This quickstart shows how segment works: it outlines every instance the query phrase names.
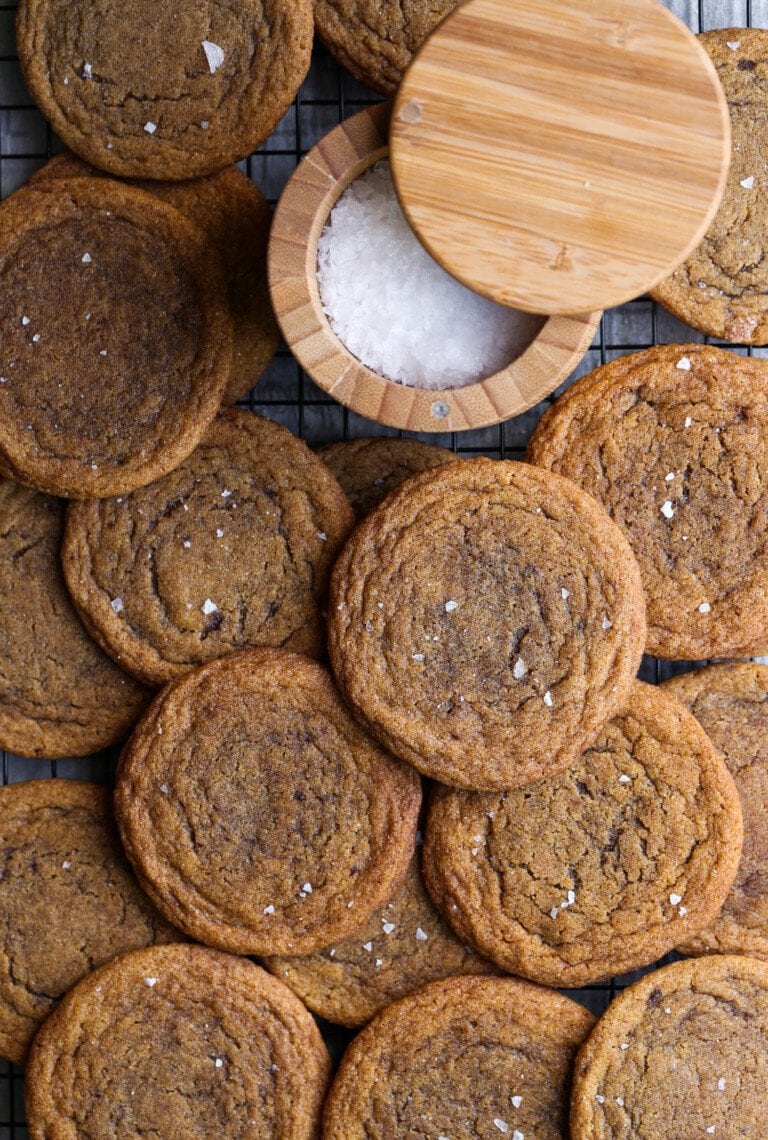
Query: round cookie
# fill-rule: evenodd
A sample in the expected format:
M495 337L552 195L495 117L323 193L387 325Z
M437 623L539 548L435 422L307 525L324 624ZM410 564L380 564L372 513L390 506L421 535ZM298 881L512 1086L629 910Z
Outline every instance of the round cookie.
M334 443L319 449L317 453L335 475L348 497L358 517L362 518L369 513L393 490L411 475L457 460L456 454L450 450L413 440L385 437L379 437Z
M763 257L768 238L768 184L764 158L768 145L768 96L765 89L768 78L768 31L762 29L728 28L706 32L698 37L715 64L729 104L733 144L731 166L723 202L704 240L682 266L652 292L652 296L683 322L708 335L727 341L757 345L768 345L768 268Z
M562 775L513 791L481 795L438 788L431 803L424 852L424 874L429 891L460 937L507 971L551 986L576 988L636 969L657 959L713 921L735 877L742 845L742 822L737 790L722 760L692 715L658 689L637 682L623 711L604 727L594 745Z
M647 975L616 997L580 1051L576 1062L571 1113L571 1140L615 1140L631 1136L635 1140L679 1140L696 1137L760 1137L768 1135L768 1101L764 1093L768 1076L768 965L752 958L733 956L715 956L676 963Z
M430 982L450 976L494 974L496 969L457 939L432 905L422 883L418 860L414 859L403 884L391 901L353 938L307 957L293 958L267 957L262 963L293 990L315 1014L331 1022L354 1028L363 1025L389 1004Z
M0 747L21 755L49 759L90 754L112 745L127 735L147 703L149 694L114 664L88 636L76 614L64 584L59 555L64 526L64 503L0 479Z
M666 345L617 359L576 382L545 415L530 441L528 457L533 462L573 480L602 503L631 542L643 575L649 624L647 652L660 657L685 660L756 655L768 651L768 423L768 363L712 347Z
M69 506L62 556L65 578L76 606L93 637L124 668L149 685L160 685L203 663L239 649L255 646L281 647L321 658L325 648L323 611L332 564L355 519L343 492L320 460L284 427L245 411L228 410L216 417L197 449L170 474L127 496L73 503Z
M212 176L179 183L147 180L136 182L137 187L173 205L203 230L221 257L227 279L229 308L233 323L233 356L231 372L224 396L225 403L233 403L253 388L269 364L278 346L279 334L268 290L266 259L272 210L256 186L234 165ZM56 156L32 176L25 185L35 185L53 179L103 176L102 172L67 152Z
M689 708L724 757L739 792L744 818L744 842L742 856L735 882L720 912L711 925L678 948L682 953L737 953L768 959L768 666L744 662L717 665L673 678L662 686Z
M67 995L35 1039L26 1078L25 1101L31 1140L47 1137L182 1137L201 1140L236 1136L242 1140L279 1137L283 1140L316 1140L322 1103L330 1072L329 1058L314 1020L291 992L254 963L199 946L173 945L128 953L87 977Z
M424 1136L462 1140L479 1137L488 1140L503 1132L511 1138L534 1137L538 1140L566 1140L568 1133L568 1101L575 1054L594 1024L592 1015L567 997L516 979L454 978L429 985L385 1009L354 1039L345 1054L324 1108L323 1140L383 1140L397 1136Z
M266 140L290 106L309 67L313 33L312 0L205 0L181 7L173 0L133 0L128 8L116 7L111 0L20 0L16 23L17 49L29 91L61 139L79 156L110 173L127 177L179 181L209 174L246 157Z
M525 464L481 459L454 462L411 478L356 527L333 571L329 615L329 653L343 695L384 746L428 776L447 784L485 791L517 786L562 770L593 742L604 722L622 705L638 668L645 636L644 604L639 572L626 540L599 506L571 483Z
M172 683L160 694L124 749L118 774L115 804L123 844L144 888L167 918L198 940L236 953L304 955L353 935L391 898L403 881L413 853L421 790L417 775L387 755L358 728L340 700L327 671L313 661L281 650L252 650L217 660Z
M403 0L399 3L383 3L379 0L315 0L314 8L316 29L336 60L361 82L386 95L394 94L413 56L440 21L455 9L459 0Z
M226 284L219 258L203 233L174 208L141 191L103 179L72 179L20 190L0 207L0 258L4 283L0 338L0 470L15 481L64 497L102 497L133 490L170 471L192 451L218 409L231 369L231 322L227 311Z
M110 790L98 785L79 781L45 779L0 787L0 928L3 950L0 960L0 1056L22 1065L34 1034L51 1011L57 999L93 969L124 952L152 944L179 941L181 936L162 919L137 885L121 849L112 818Z

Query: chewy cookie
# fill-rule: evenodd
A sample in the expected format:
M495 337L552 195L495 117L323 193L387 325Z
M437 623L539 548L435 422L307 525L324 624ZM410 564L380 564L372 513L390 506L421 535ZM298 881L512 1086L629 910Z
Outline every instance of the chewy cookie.
M304 955L347 938L363 928L400 887L413 853L421 790L417 775L387 755L358 728L340 700L327 671L315 662L283 651L253 650L222 658L170 684L156 700L124 750L118 774L116 808L123 843L143 885L163 913L195 939L238 953Z
M320 459L282 426L244 411L229 410L216 417L197 449L170 474L127 496L70 504L61 558L68 587L85 624L102 647L132 674L151 685L160 685L202 663L249 646L282 647L320 658L324 652L324 619L322 613L332 564L355 519L345 496Z
M57 999L93 969L124 952L156 943L178 941L181 936L162 919L136 883L121 849L111 815L111 792L100 785L76 781L49 779L12 784L0 789L0 926L3 950L0 956L0 1056L22 1065L34 1034L51 1011Z
M689 259L672 275L653 291L652 296L666 307L674 316L707 335L733 342L760 345L768 344L768 267L763 256L768 240L768 183L764 158L768 145L768 30L729 27L704 33L698 37L715 64L729 104L733 142L731 167L723 201L708 233Z
M90 754L112 745L127 735L148 701L149 694L114 664L88 636L73 607L64 583L59 555L64 526L64 503L0 479L0 747L18 754L49 759Z
M645 637L644 606L639 572L625 539L598 505L571 483L525 464L478 459L450 463L412 478L360 523L345 547L333 571L329 620L329 650L337 681L351 705L385 747L427 775L446 784L486 790L517 786L562 770L593 742L604 722L623 704L638 667Z
M355 1028L364 1024L392 1002L430 982L450 976L493 974L496 969L459 941L432 905L422 883L418 860L414 859L403 884L395 896L355 937L306 957L292 958L266 957L263 964L291 988L313 1012L329 1021Z
M78 498L116 495L158 479L190 454L218 409L231 369L231 323L227 308L225 279L218 256L202 232L176 209L139 190L102 179L72 179L20 190L0 207L0 264L3 274L3 308L0 317L0 468L7 477L52 494Z
M768 1077L768 965L755 959L725 955L676 963L647 975L615 998L579 1053L575 1069L570 1132L572 1140L682 1140L695 1137L755 1138L768 1135L768 1100L764 1094Z
M35 1039L27 1072L25 1099L31 1140L54 1137L155 1137L214 1138L316 1140L322 1102L330 1072L329 1057L313 1019L290 990L253 963L199 946L173 945L128 953L87 977L67 995Z
M457 460L455 453L446 449L414 440L383 437L352 440L331 444L319 449L317 453L337 478L359 518L368 514L393 490L411 475Z
M529 445L529 460L572 480L602 503L632 543L643 576L649 624L647 652L665 658L694 660L715 657L759 655L768 648L768 363L707 346L666 345L617 359L576 382L543 417Z
M714 922L679 948L683 953L740 953L768 959L768 667L747 662L717 665L673 678L665 683L664 688L688 707L725 758L739 792L744 818L744 844L740 866L733 886Z
M595 1022L591 1013L564 996L516 979L454 978L429 985L385 1009L357 1036L347 1050L325 1105L323 1140L387 1140L391 1137L424 1136L462 1140L506 1134L513 1140L530 1136L540 1140L564 1140L568 1135L568 1101L574 1056Z
M180 7L176 0L133 0L126 8L116 8L110 0L20 0L16 24L18 53L28 88L58 135L79 156L110 173L127 177L182 180L209 174L249 155L270 135L293 100L310 64L313 27L311 0L206 0Z
M591 747L563 774L514 791L481 795L438 788L430 809L424 853L424 873L429 891L458 934L509 972L558 987L579 987L653 962L713 920L733 883L741 851L742 825L738 795L724 763L693 717L678 703L655 688L636 682L625 711L610 720Z

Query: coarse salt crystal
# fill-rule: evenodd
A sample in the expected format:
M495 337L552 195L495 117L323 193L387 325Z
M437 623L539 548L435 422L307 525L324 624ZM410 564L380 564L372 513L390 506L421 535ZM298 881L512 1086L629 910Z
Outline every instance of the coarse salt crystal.
M734 51L738 50L740 45L740 41L727 41L727 45L730 50Z
M720 1077L718 1081L718 1087L717 1085L719 1091L724 1091L726 1086L726 1082L725 1078Z
M155 133L157 126L154 122L149 121L144 124L144 131L151 135Z
M228 489L224 489L221 493L221 498L226 498L231 497L232 493L232 491Z
M168 785L164 784L160 786L160 790L162 794L166 794L166 796L169 792L169 788Z
M607 630L611 629L613 624L611 620L607 616L603 616L602 625L603 630Z
M517 1109L519 1109L521 1105L523 1100L522 1096L517 1095L511 1097L511 1102L513 1106Z
M518 1130L514 1130L512 1137L512 1140L525 1140L523 1133Z
M150 988L154 988L159 980L157 977L145 977L144 980L146 986Z
M218 1069L223 1067L224 1063L223 1059L219 1058L215 1058L215 1067Z
M263 913L265 915L271 915L275 913L275 908L273 904L271 904L264 908Z
M458 609L459 603L453 600L450 600L445 603L445 610L447 613L451 613Z
M418 927L416 931L416 939L419 941L428 941L428 936L421 927Z
M676 368L680 370L687 371L691 371L691 363L690 359L686 357L682 357L676 364Z
M624 1101L622 1097L616 1097L616 1104L623 1108L624 1105Z
M83 264L90 264L92 261L92 256L87 252L83 255L81 260Z
M66 870L70 869L71 865L71 861L65 860L62 864L62 869Z
M682 896L675 893L671 893L669 897L669 901L671 905L676 906L682 901Z
M692 426L692 419L689 415L685 419L684 424L684 428L688 428Z
M218 69L222 66L225 58L225 54L222 48L217 44L210 41L204 40L202 45L211 74L215 74Z
M111 607L116 614L118 614L123 611L124 607L123 602L121 598L117 597L111 601Z
M717 1126L713 1125L706 1128L707 1135L708 1134L714 1134L715 1132L716 1127Z
M525 663L520 656L515 663L513 670L513 675L515 679L522 679L528 673L528 669Z
M22 316L21 321L22 325L26 327L30 324L30 320L31 319L26 316Z
M570 596L570 592L566 588L562 588L561 591L561 595L563 600L567 600Z
M38 333L33 335L32 339L34 343L38 343L39 342L41 338L41 334Z
M666 500L662 505L660 509L662 514L665 518L670 519L674 516L675 512L672 502L670 500Z
M628 775L623 773L619 775L619 783L625 784L631 782L631 777Z
M665 481L673 481L675 477L675 473L673 472L669 472L665 477Z
M421 653L417 653L412 655L413 660L419 663L423 663L425 659L425 655Z
M681 917L685 917L685 916L688 912L687 913L687 908L683 906L680 906L678 912Z
M553 698L551 692L547 691L544 695L543 700L545 706L549 707L553 707Z
M313 890L312 884L309 882L305 882L302 887L301 890L307 894L311 894Z
M206 599L202 607L203 614L207 616L217 611L219 606L210 599Z
M382 929L384 934L387 935L391 934L395 929L395 924L388 922L383 922Z
M493 1122L495 1126L500 1132L504 1133L508 1133L509 1129L509 1125L503 1120L499 1118L494 1118Z
M550 912L550 916L553 920L557 918L559 913L559 908L554 906Z
M741 186L746 189L752 189L754 186L755 180L754 176L749 176L740 182Z
M603 1104L605 1100L605 1099L604 1095L596 1094L596 1098L595 1098L599 1104Z
M83 68L82 77L86 79L92 79L92 66L90 62L84 62Z
M187 539L183 541L183 547L186 549L190 549L192 544L191 545L191 540Z
M709 602L704 602L699 605L698 609L700 613L705 614L709 613L711 610L711 606Z
M327 541L327 534L324 532L316 532L316 536L317 536L319 540L324 542ZM383 604L379 603L379 608L383 608Z
M363 949L367 951L369 953L372 951L373 945L371 941L368 942L364 944L363 945Z

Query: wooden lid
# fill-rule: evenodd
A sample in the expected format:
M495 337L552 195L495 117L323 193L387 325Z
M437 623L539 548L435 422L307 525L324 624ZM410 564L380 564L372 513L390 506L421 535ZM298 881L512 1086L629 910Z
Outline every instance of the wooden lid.
M721 202L730 162L729 110L713 63L694 36L658 0L468 0L442 23L418 54L398 92L392 121L391 158L397 190L406 215L425 246L446 269L466 285L502 303L538 313L577 313L622 303L649 290L676 269L703 238Z

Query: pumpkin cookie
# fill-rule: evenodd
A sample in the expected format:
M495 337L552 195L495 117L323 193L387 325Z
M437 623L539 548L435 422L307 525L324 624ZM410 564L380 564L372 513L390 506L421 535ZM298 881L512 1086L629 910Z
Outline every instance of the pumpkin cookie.
M389 903L355 937L335 946L301 958L269 957L263 960L267 968L289 986L313 1012L331 1022L353 1027L361 1026L388 1005L429 982L454 975L479 975L495 973L495 968L459 942L432 905L422 883L418 860L414 858L402 887Z
M707 335L734 342L758 345L768 344L768 266L763 255L768 241L768 172L764 158L768 147L768 31L760 29L732 28L705 32L698 39L712 57L729 103L733 144L730 172L722 204L702 243L679 269L653 291L651 295L679 319Z
M458 934L507 971L558 987L578 987L635 969L657 959L709 923L719 911L736 873L743 839L738 793L722 760L693 717L682 706L653 687L636 682L624 711L605 726L594 745L564 774L514 791L482 795L438 789L430 809L424 855L424 872L429 891Z
M768 363L707 346L666 345L615 360L575 383L543 417L529 445L529 460L573 480L602 503L629 538L640 565L645 589L649 624L647 652L664 658L692 660L719 657L757 655L768 651Z
M125 1138L143 1136L195 1138L232 1137L248 1140L279 1137L283 1140L316 1140L320 1111L330 1072L330 1060L314 1021L291 991L253 963L202 947L175 945L128 953L87 977L68 994L34 1040L26 1081L26 1108L31 1138L84 1136Z
M149 694L114 664L88 636L76 614L64 584L59 555L64 525L64 503L0 479L0 747L21 755L49 759L90 754L112 745L127 735L148 701Z
M542 1140L564 1140L568 1135L568 1103L573 1063L577 1050L594 1024L591 1013L564 996L516 979L454 978L428 985L384 1010L357 1036L347 1050L325 1106L323 1140L381 1140L397 1136L490 1140L498 1134Z
M124 845L143 885L165 916L196 939L237 953L305 955L349 937L365 927L402 884L413 852L421 792L417 776L383 752L358 728L342 704L326 670L310 660L283 651L253 650L220 659L170 684L157 699L123 751L117 782L116 811Z
M329 650L336 677L349 702L383 745L425 774L446 784L487 790L518 786L565 769L595 739L603 723L623 704L638 667L645 637L644 606L639 572L625 538L596 503L572 484L528 465L480 458L452 463L410 478L356 528L334 569L329 614Z
M744 816L744 846L737 877L721 911L712 924L677 949L684 953L740 953L768 959L768 667L751 663L728 663L679 676L665 682L664 688L689 707L714 744L723 754L739 793Z
M226 286L220 261L204 234L177 210L139 190L102 179L73 179L18 191L0 207L0 262L3 272L3 306L0 323L0 470L17 481L65 497L103 497L135 489L170 471L192 451L218 409L231 369L231 324L227 309Z
M580 1051L576 1062L571 1115L571 1140L691 1140L695 1137L756 1138L768 1135L768 1100L764 1094L768 1080L768 965L748 957L714 956L670 965L648 975L617 996Z
M332 564L355 519L342 490L318 458L282 426L244 411L229 410L216 418L197 449L169 475L127 496L70 504L62 555L67 586L86 625L101 646L127 670L150 685L160 685L202 663L250 646L282 647L319 657L325 652L323 607Z
M318 450L319 457L327 464L342 486L359 518L368 514L393 490L413 474L454 461L458 458L455 453L446 449L414 440L384 437L335 442Z
M0 956L0 1056L22 1065L34 1034L51 1011L57 999L94 968L127 951L156 943L179 941L181 936L161 918L135 881L121 849L112 818L110 790L99 785L77 781L49 779L12 784L0 789L0 924L3 952Z
M20 0L16 24L18 52L27 87L61 139L79 156L110 173L125 177L182 180L209 174L249 155L266 140L290 106L309 67L312 45L312 0L203 0L180 8L176 0L133 0L129 6L116 8L109 0Z

